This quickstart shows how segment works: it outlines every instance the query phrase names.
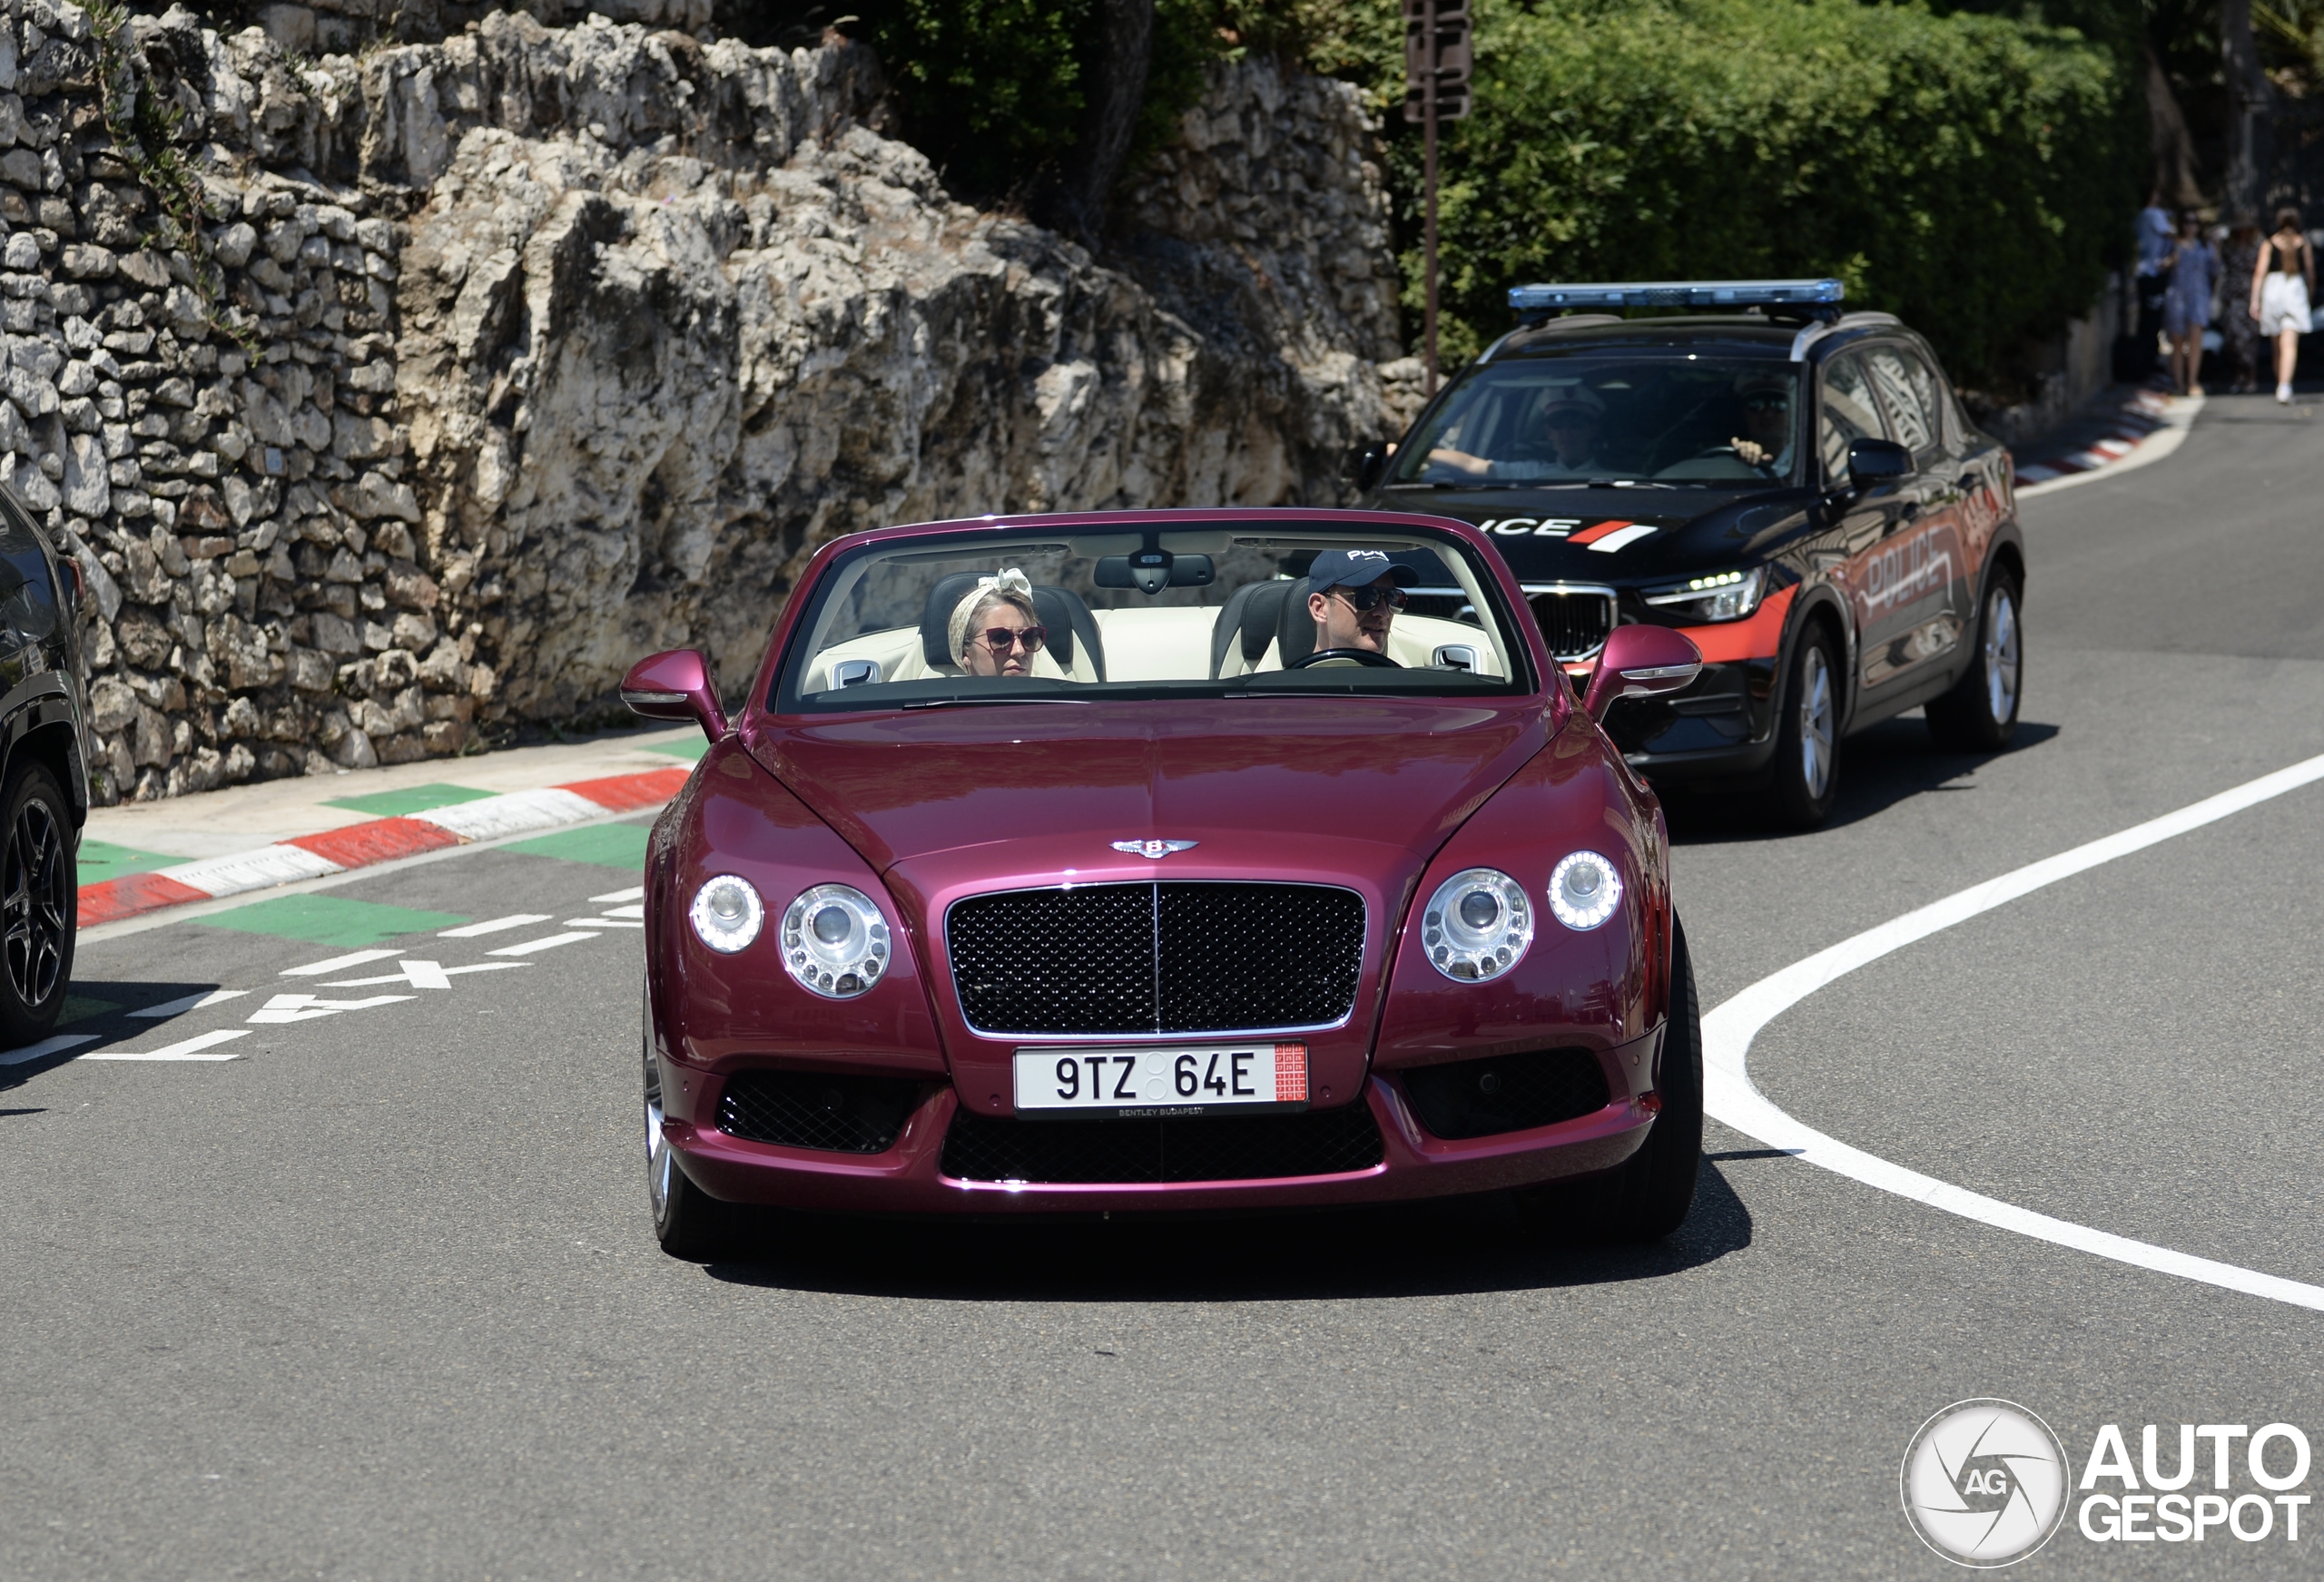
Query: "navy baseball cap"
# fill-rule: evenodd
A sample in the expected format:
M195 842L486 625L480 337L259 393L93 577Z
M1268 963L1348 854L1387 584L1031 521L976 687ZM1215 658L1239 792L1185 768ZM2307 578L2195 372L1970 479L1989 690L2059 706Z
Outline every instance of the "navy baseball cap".
M1399 586L1411 587L1417 582L1417 574L1411 567L1395 562L1385 551L1365 550L1329 550L1317 554L1307 575L1310 591L1319 592L1337 586L1370 586L1385 575Z

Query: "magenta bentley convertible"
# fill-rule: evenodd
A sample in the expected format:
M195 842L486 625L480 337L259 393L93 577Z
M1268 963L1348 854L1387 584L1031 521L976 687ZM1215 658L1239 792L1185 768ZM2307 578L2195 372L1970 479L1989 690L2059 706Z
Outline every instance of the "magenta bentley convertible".
M1700 664L1686 637L1652 624L1616 629L1577 702L1502 559L1473 526L1437 517L1357 512L1187 510L998 518L884 529L833 541L806 568L737 716L726 716L700 653L666 652L636 665L622 695L641 714L698 721L713 745L655 827L646 861L644 1083L651 1213L666 1250L708 1256L742 1205L988 1215L1324 1205L1514 1189L1534 1223L1589 1237L1654 1239L1683 1221L1694 1194L1703 1109L1698 1015L1659 805L1599 728L1616 700L1683 688Z

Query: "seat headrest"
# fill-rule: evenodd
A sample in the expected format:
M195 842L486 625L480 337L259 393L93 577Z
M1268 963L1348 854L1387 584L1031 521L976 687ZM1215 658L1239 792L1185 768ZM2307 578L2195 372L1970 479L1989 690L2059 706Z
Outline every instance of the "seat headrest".
M1074 668L1077 641L1086 648L1091 669L1099 681L1106 679L1102 645L1098 627L1085 602L1077 594L1060 586L1034 585L1030 593L1039 624L1048 629L1047 649L1060 670L1069 674ZM931 669L958 669L959 656L947 653L950 620L960 601L969 594L983 573L956 573L940 579L931 590L924 607L921 629L924 659Z

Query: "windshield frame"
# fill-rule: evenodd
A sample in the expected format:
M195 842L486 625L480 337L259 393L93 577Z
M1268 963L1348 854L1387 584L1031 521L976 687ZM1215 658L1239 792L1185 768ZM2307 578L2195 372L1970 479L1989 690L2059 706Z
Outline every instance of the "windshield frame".
M891 715L975 706L1216 701L1272 697L1344 698L1359 703L1405 700L1491 704L1541 696L1545 673L1532 647L1540 636L1529 607L1510 598L1506 568L1489 544L1475 544L1453 524L1381 512L1273 513L1263 509L1042 516L935 524L879 530L833 541L811 564L812 583L789 601L751 701L755 711L778 719ZM1390 672L1365 667L1262 672L1228 677L1092 683L1034 677L992 681L977 677L945 678L950 693L911 680L880 683L875 700L852 688L808 693L800 689L821 650L812 648L831 601L852 592L852 570L868 558L1007 555L1018 546L1074 538L1186 532L1227 533L1230 538L1295 549L1399 541L1399 549L1422 548L1462 560L1496 623L1511 674L1428 687L1410 683L1364 685L1391 674L1454 678L1462 672L1409 668Z
M1381 492L1529 490L1595 487L1770 491L1804 486L1813 433L1805 424L1812 400L1808 367L1759 348L1707 341L1689 350L1689 342L1679 340L1633 346L1602 342L1551 349L1531 349L1517 357L1473 362L1454 378L1413 423L1381 484ZM1457 404L1464 408L1479 397L1480 384L1515 382L1531 373L1544 383L1564 382L1547 377L1555 367L1581 373L1581 365L1655 363L1723 365L1734 377L1758 370L1792 381L1788 471L1774 477L1665 477L1662 473L1633 476L1612 470L1526 478L1423 477L1434 442L1423 437L1449 427ZM1674 433L1692 414L1681 414L1662 431Z

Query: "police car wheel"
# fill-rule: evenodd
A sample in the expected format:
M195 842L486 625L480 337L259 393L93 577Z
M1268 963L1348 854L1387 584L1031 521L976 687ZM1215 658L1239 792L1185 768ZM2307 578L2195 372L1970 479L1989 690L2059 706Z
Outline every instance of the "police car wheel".
M2022 625L2018 615L2021 596L2014 578L2005 572L1997 575L1987 591L1970 662L1954 687L1926 706L1925 715L1932 736L1940 747L1955 752L1991 752L2004 750L2014 739L2020 706L2023 669Z
M1810 626L1801 634L1794 652L1779 704L1769 810L1775 821L1787 828L1809 829L1824 823L1836 799L1839 775L1839 732L1842 672L1833 654L1831 639L1821 626Z

